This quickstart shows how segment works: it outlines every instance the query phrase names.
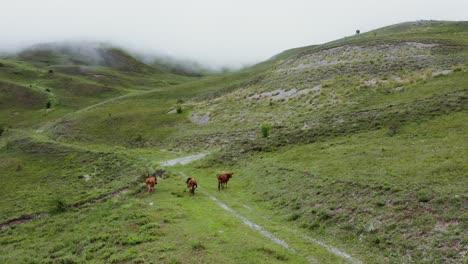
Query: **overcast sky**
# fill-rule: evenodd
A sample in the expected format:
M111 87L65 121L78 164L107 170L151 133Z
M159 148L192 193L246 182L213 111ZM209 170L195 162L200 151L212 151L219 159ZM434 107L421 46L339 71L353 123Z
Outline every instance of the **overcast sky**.
M0 50L16 50L36 43L77 40L108 42L138 51L163 54L181 58L187 58L217 66L224 65L236 66L257 62L268 58L284 50L296 47L322 43L353 34L357 28L363 32L392 24L423 19L448 20L468 20L468 0L390 0L386 1L370 0L289 0L285 1L265 0L139 0L75 0L0 0Z

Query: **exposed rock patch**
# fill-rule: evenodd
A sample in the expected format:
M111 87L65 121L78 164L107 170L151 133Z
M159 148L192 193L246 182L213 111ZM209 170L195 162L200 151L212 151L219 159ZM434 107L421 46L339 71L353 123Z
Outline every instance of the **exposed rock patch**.
M248 97L248 99L257 99L255 100L264 99L269 99L277 101L280 100L288 100L289 98L296 97L303 95L305 95L313 91L314 92L318 93L321 89L321 85L317 85L317 86L300 90L296 88L290 89L291 90L283 89L278 89L268 92L258 93Z
M431 59L435 56L429 54L431 50L441 45L440 44L432 43L406 42L395 44L381 44L370 46L363 46L347 45L314 52L303 56L298 60L294 58L286 62L277 72L304 70L307 69L313 69L344 64L349 64L361 62L366 62L373 63L376 58L392 61L399 60L413 60L417 63L425 62L430 64Z
M443 76L445 76L453 72L452 70L443 70L439 71L436 71L432 73L432 77Z
M210 120L210 112L207 112L207 113L203 115L196 113L191 116L190 121L197 124L204 125L209 124Z

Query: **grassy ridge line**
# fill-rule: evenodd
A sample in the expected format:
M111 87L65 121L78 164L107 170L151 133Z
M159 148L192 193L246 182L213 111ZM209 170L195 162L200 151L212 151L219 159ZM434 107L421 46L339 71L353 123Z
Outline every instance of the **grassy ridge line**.
M302 53L296 56L299 57L306 54L320 51L346 45L355 45L373 43L377 43L381 41L395 41L395 43L409 41L430 42L436 42L451 45L460 46L464 46L468 44L468 22L466 21L455 22L449 21L424 21L417 27L411 27L421 22L407 22L389 26L373 30L363 33L328 42L321 45L308 46L306 50ZM427 25L427 29L423 27Z

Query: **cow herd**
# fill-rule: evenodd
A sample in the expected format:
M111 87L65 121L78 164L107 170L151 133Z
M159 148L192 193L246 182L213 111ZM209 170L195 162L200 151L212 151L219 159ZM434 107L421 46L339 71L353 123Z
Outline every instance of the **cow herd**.
M229 180L233 177L233 173L223 173L217 175L218 183L218 190L222 189L227 188L227 184ZM150 192L154 191L154 187L157 183L157 176L156 174L152 174L151 176L146 179L146 192ZM195 178L190 177L186 179L187 189L188 187L190 193L193 195L195 194L195 190L198 186L197 181Z

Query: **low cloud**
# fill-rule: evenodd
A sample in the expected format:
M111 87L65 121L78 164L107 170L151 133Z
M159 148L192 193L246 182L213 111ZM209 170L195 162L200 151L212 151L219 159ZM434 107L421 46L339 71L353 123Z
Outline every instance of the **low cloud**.
M66 42L81 40L88 42L109 43L135 52L175 58L181 61L195 61L205 67L219 69L224 67L238 68L264 60L284 50L297 47L322 43L354 34L355 30L359 28L363 32L392 24L423 19L448 20L468 20L468 2L460 0L413 0L374 1L364 0L349 1L335 0L323 1L295 0L287 1L264 0L252 1L248 0L228 1L207 0L193 1L176 0L172 1L150 0L120 1L110 0L94 1L90 0L74 1L48 0L35 1L31 0L3 1L2 7L0 52L16 52L37 43Z

